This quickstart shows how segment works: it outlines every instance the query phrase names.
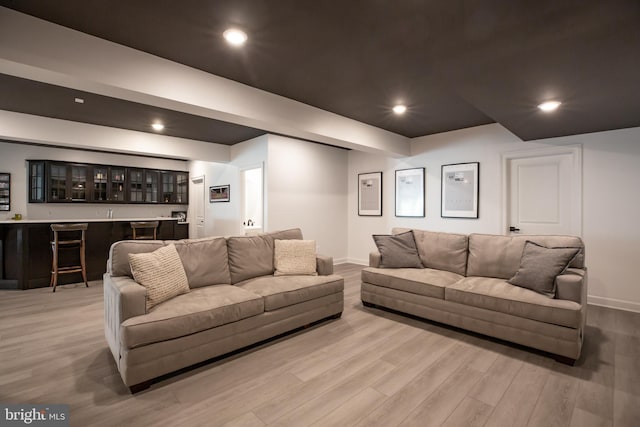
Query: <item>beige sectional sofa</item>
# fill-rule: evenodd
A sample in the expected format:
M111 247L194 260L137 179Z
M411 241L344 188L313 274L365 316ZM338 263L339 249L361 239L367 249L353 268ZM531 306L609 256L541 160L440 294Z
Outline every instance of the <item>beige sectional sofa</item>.
M333 263L330 257L317 256L316 275L292 275L274 276L274 244L276 240L303 239L299 228L256 236L222 237L176 241L120 241L112 245L104 280L105 335L125 385L135 392L148 387L154 378L247 346L326 318L337 318L342 314L344 281L340 276L333 275ZM145 302L147 289L136 282L133 278L128 255L132 253L147 253L173 243L182 261L188 281L189 291L147 309Z
M380 268L381 256L379 252L370 253L370 266L362 271L361 297L365 306L380 306L553 353L559 361L572 364L580 357L586 318L587 272L584 263L584 246L581 238L566 236L509 236L474 234L468 235L412 230L420 260L424 268ZM581 248L566 270L555 278L555 296L551 297L507 282L519 271L524 246L527 240L549 248ZM410 229L392 229L392 234L404 233Z

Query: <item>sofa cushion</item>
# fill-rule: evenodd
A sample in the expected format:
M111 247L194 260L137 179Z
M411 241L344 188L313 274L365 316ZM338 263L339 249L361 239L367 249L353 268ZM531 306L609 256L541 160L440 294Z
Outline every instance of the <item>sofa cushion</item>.
M269 236L275 240L302 240L303 238L302 232L300 228L296 228L292 229L282 230L270 232L263 234Z
M572 301L552 299L531 290L509 284L506 280L486 277L467 277L445 288L445 300L513 315L538 321L573 328L581 328L581 305Z
M290 275L317 275L316 267L316 242L313 240L278 240L274 240L274 260L275 276Z
M227 240L227 245L229 261L229 267L231 279L231 283L237 283L244 280L265 275L272 275L274 271L273 264L273 240L271 236L267 235L249 236L229 237Z
M334 275L327 276L265 276L249 280L234 285L244 290L264 297L264 307L265 311L271 311L288 306L311 300L332 294L342 292L344 288L344 278Z
M146 288L146 310L148 311L154 306L181 294L189 292L188 280L179 256L174 245L172 244L160 248L152 252L133 254L128 255L134 280L138 283Z
M190 289L215 284L231 284L228 259L227 246L225 238L221 237L210 237L201 239L188 239L175 242L175 246L184 267L188 280Z
M143 253L152 252L164 246L165 246L163 241L156 240L152 241L148 240L125 240L113 243L110 249L109 258L107 264L107 271L113 276L124 276L133 277L132 274L128 256L131 253Z
M447 233L413 229L416 246L422 263L425 267L448 271L465 276L467 264L468 237L463 234ZM402 228L393 228L391 233L396 234L409 230Z
M381 256L379 266L381 268L424 268L417 251L416 244L413 233L409 231L403 233L392 235L373 235L374 241Z
M516 273L508 282L514 285L524 287L553 298L556 290L555 282L556 276L564 272L571 261L579 252L580 248L548 248L536 244L528 240L525 244L520 263L520 267Z
M384 269L368 267L361 272L362 281L370 284L435 298L444 299L444 288L460 280L464 277L458 274L446 271L427 268L423 269L406 268L404 269Z
M227 240L227 245L231 283L237 283L252 278L267 275L272 275L274 272L274 240L301 239L302 233L300 228L272 232L258 235L250 236L229 237Z
M470 234L469 239L469 256L466 276L480 276L507 279L513 277L520 267L520 261L526 241L528 240L545 247L555 247L578 248L582 249L579 255L575 257L569 266L575 268L584 268L584 245L580 237L566 236L537 236L525 235L513 236Z
M122 343L127 348L133 348L152 343L164 341L192 334L260 314L264 311L263 299L257 295L231 285L215 285L198 288L156 306L147 314L130 318L123 322L121 326Z

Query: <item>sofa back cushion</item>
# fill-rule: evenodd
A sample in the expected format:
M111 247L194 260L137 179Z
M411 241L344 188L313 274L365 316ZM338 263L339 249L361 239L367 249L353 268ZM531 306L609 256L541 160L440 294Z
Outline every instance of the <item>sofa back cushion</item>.
M227 245L225 237L210 237L199 239L189 239L178 241L174 243L183 265L188 279L189 287L194 288L216 284L230 284L231 282L228 259Z
M466 235L453 233L437 232L413 229L414 236L420 259L424 267L447 271L462 275L465 275L467 264L468 238ZM406 228L392 228L392 234L398 234L411 230Z
M131 240L126 240L113 243L110 249L109 257L107 263L107 271L113 276L124 276L133 277L130 266L128 255L131 254L152 252L164 246L165 246L163 241L155 240L139 240L135 241Z
M292 229L257 235L247 236L231 237L227 238L228 261L232 285L233 284L256 277L274 274L274 240L302 239L302 234L300 229Z
M303 238L302 232L300 228L294 228L296 229L291 229L271 232L264 234L270 236L275 240L302 240Z
M522 235L510 236L496 235L470 234L469 239L469 256L467 270L467 276L479 276L509 279L515 275L519 268L525 244L527 240L548 248L568 247L581 249L580 253L574 258L569 267L576 268L584 268L584 245L580 237L550 235L546 236Z

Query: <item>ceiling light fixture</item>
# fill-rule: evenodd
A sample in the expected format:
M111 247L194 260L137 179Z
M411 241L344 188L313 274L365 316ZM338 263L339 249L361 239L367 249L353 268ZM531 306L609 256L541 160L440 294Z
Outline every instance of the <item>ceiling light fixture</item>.
M548 101L542 103L538 105L538 108L544 112L551 112L556 110L561 104L561 102L557 101Z
M224 31L223 36L227 41L230 44L234 46L242 46L246 42L248 37L246 33L238 29L231 28Z
M156 122L151 125L152 128L157 131L162 131L164 129L164 125L162 123Z
M404 114L406 112L407 108L405 105L400 104L393 106L393 112L398 115Z
M85 102L83 98L78 98L77 96L74 100L74 102L81 104L83 104Z

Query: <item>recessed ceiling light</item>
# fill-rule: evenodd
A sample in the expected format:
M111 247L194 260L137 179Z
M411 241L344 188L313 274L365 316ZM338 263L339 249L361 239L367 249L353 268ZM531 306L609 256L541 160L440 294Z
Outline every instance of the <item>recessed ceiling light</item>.
M244 44L248 38L246 33L238 29L231 28L224 31L223 36L227 41L230 44L234 46L240 46Z
M540 104L538 106L539 109L545 112L551 112L556 110L561 104L561 102L557 101L548 101Z
M396 105L392 109L394 113L400 115L405 113L407 109L408 108L404 105L400 104Z
M83 104L85 102L83 98L78 98L77 96L74 100L74 102L81 104Z
M162 123L156 122L151 125L152 128L157 131L162 131L164 129L164 125Z

